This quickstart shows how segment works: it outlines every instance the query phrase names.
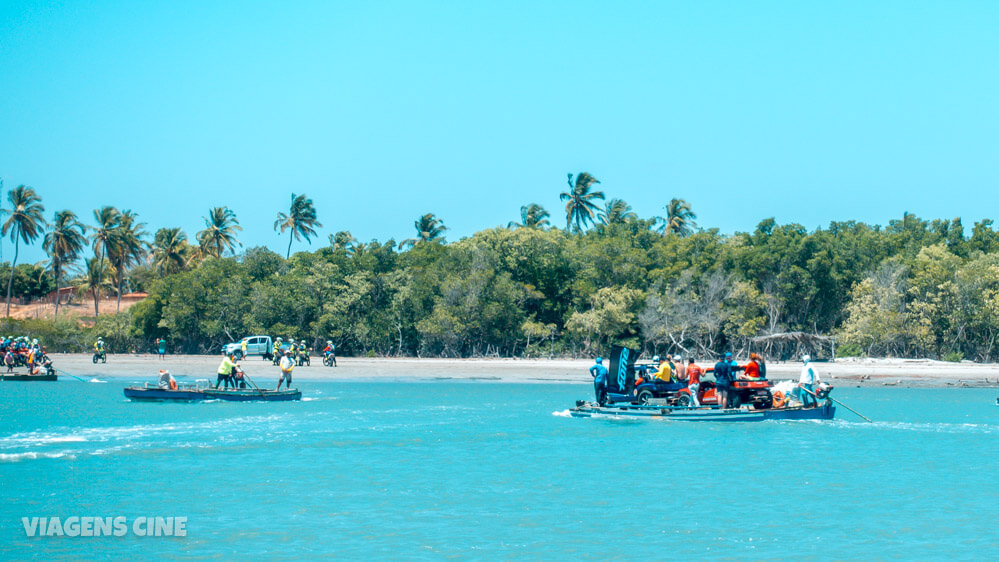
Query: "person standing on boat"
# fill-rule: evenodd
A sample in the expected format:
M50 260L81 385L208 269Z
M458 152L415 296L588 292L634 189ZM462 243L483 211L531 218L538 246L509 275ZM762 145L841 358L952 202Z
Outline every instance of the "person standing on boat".
M811 363L809 354L802 357L804 363L799 380L798 389L799 398L803 407L812 407L818 405L818 401L815 395L816 390L821 382L817 371Z
M687 382L687 377L686 368L683 362L682 356L678 355L674 359L674 374L677 380L681 382Z
M724 357L715 364L714 369L714 374L716 381L716 393L718 397L718 404L720 409L726 409L729 405L729 397L732 381L735 375L733 368L732 352L726 352Z
M602 406L606 402L607 396L608 370L602 363L602 357L597 357L594 365L588 370L594 379L594 386L597 403Z
M696 364L694 358L691 357L685 371L685 375L687 379L691 400L691 405L699 408L700 404L698 396L700 377L702 373L702 368Z
M282 382L286 382L286 389L291 390L290 386L292 383L292 372L296 363L292 358L292 352L290 349L285 351L285 352L281 358L279 364L281 371L281 375L276 390L280 390Z
M233 375L233 371L238 368L238 364L234 360L234 356L231 352L224 355L224 356L217 373L217 380L215 386L217 390L224 384L226 390L232 385L235 387Z

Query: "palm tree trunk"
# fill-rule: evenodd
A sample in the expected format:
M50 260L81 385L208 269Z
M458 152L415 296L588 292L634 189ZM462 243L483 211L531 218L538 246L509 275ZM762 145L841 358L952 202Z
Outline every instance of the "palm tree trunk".
M60 286L59 282L60 276L60 272L57 266L54 270L55 283L56 287L55 303L54 320L58 320L58 313L60 301Z
M122 287L124 274L123 270L124 264L121 264L121 267L118 268L117 297L117 304L116 313L120 312L120 307Z
M95 314L95 318L99 316L99 296L100 288L102 280L102 268L104 256L104 249L103 246L100 253L99 260L97 265L98 271L98 276L96 288L94 294Z
M287 252L286 259L290 259L290 251L293 239L293 237L294 231L292 231L290 235L288 248Z
M6 315L9 319L10 313L10 308L12 292L12 284L14 273L14 269L18 255L19 243L19 228L15 227L15 251L14 258L11 264L11 270L8 283L6 309Z

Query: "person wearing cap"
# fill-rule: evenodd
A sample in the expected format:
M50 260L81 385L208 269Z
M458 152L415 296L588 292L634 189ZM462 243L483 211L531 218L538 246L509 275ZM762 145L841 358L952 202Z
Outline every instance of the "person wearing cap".
M290 349L285 351L280 360L279 364L281 373L276 390L280 390L282 382L285 382L287 390L290 390L290 386L292 383L292 372L296 363L292 358L292 352Z
M658 363L658 369L654 376L654 379L666 382L670 382L673 374L671 363L666 359L659 360L659 356L655 356L653 360Z
M820 379L817 371L812 364L809 355L803 355L803 366L799 380L798 387L798 391L799 399L804 407L818 406L818 401L815 395L815 391L820 383Z
M594 379L594 386L597 403L602 406L606 403L607 397L608 371L604 365L602 357L597 357L594 364L588 371Z
M713 370L716 381L716 393L718 397L718 405L720 409L725 409L729 407L729 398L732 380L734 379L735 373L732 367L733 362L731 352L726 352L723 358L716 363Z
M677 380L681 382L687 382L686 368L683 362L681 355L678 355L673 358L673 362L674 374Z

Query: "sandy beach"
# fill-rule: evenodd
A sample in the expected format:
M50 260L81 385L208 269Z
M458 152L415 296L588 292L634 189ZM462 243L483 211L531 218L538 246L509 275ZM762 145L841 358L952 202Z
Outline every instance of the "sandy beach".
M318 357L314 357L311 366L297 367L294 372L296 380L341 380L364 381L419 380L447 380L516 383L587 383L591 380L586 370L593 363L589 360L555 359L446 359L424 358L338 358L338 367L324 367ZM858 386L936 387L970 386L979 387L999 387L999 364L956 363L911 359L851 359L815 363L822 378L834 384ZM163 360L152 354L109 355L107 364L93 364L89 354L52 354L54 366L65 374L87 377L123 378L133 380L154 377L159 369L168 369L176 376L191 378L214 378L220 357L212 355L167 355ZM267 384L277 381L278 369L268 362L252 356L241 363L248 375ZM802 363L768 363L768 378L775 380L797 378Z

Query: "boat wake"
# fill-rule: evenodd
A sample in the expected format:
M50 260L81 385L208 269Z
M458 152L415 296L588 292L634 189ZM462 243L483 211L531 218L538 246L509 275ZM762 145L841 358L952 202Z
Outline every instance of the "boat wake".
M831 426L853 429L859 429L885 431L904 431L924 433L949 434L999 434L999 425L988 424L932 422L928 423L906 422L894 422L876 421L872 423L844 420L836 420Z
M284 415L273 414L262 416L247 416L200 422L148 424L129 426L66 428L44 431L23 432L0 437L0 462L13 462L41 459L75 459L80 455L105 455L127 450L140 450L152 448L170 448L228 446L237 441L242 444L254 441L264 441L278 434L284 435L290 431ZM248 427L282 427L278 432L246 434L235 430ZM79 444L78 448L64 450L65 444Z

